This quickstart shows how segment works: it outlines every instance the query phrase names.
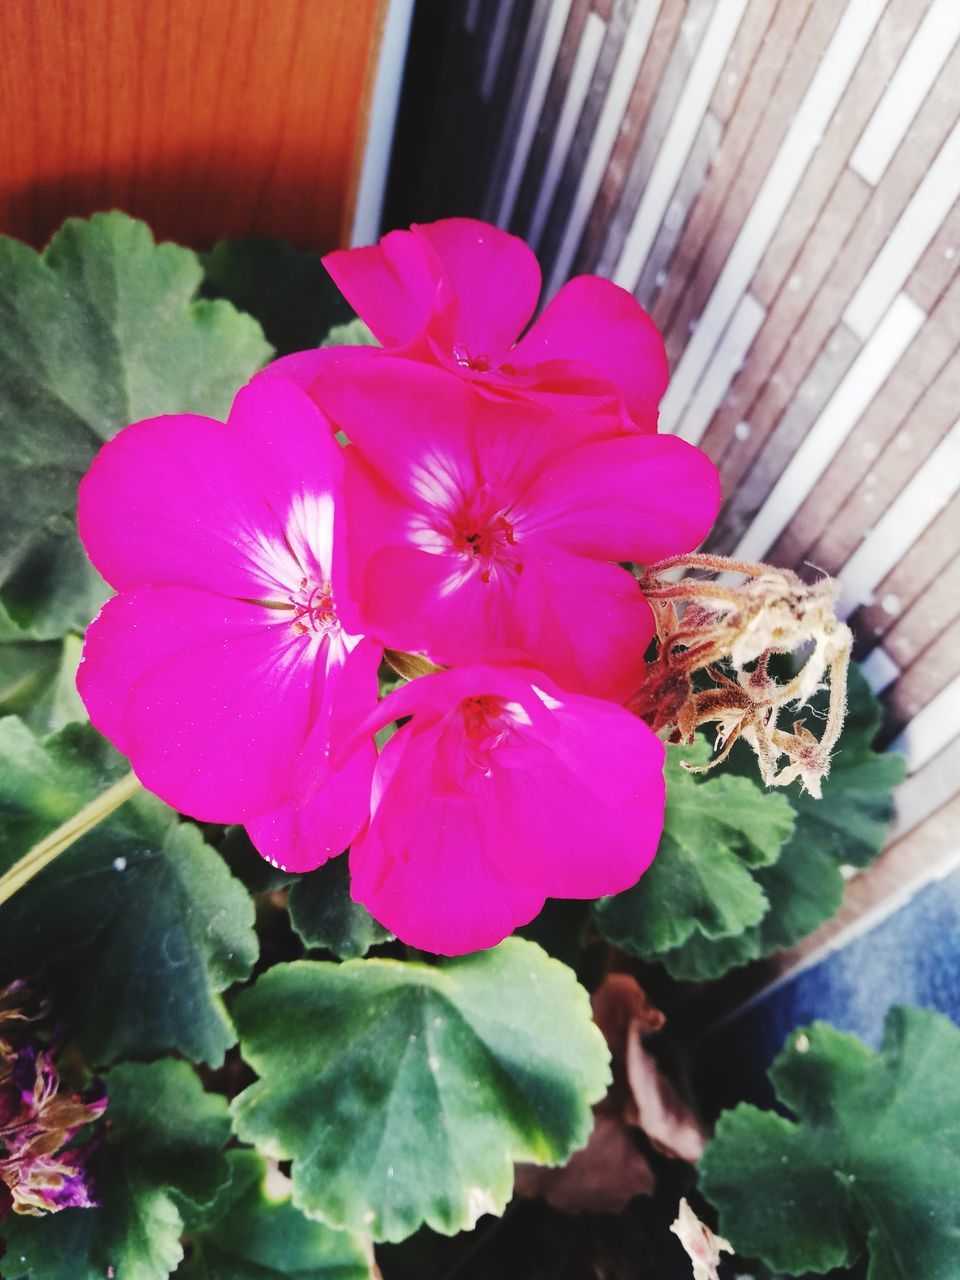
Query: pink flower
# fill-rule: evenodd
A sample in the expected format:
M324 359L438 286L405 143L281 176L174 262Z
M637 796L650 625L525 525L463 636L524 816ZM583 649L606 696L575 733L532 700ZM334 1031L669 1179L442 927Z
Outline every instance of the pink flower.
M246 821L263 852L294 870L311 869L343 849L366 818L375 750L370 740L332 770L328 758L335 726L365 716L376 700L379 648L342 623L346 586L340 494L344 459L327 421L302 390L273 378L240 390L226 425L198 415L165 416L131 425L101 450L80 488L78 525L91 561L117 590L88 631L77 685L93 722L127 757L144 784L180 811L210 822Z
M388 696L364 726L366 730L412 715L383 749L375 774L371 821L350 850L352 895L404 942L435 953L458 954L492 946L537 914L547 896L590 899L631 887L652 861L661 832L664 806L663 745L645 724L614 703L564 692L535 671L476 665L419 678Z
M580 407L621 404L627 430L656 431L658 404L667 386L668 370L662 340L651 320L627 291L602 278L582 275L565 284L524 336L520 336L533 315L541 287L540 269L532 250L518 238L485 223L465 218L452 218L387 234L378 245L331 253L323 261L336 284L382 345L391 352L451 369L491 396L549 401L576 396ZM308 385L326 363L328 352L303 352L279 362L274 368Z
M368 363L360 379L349 356L341 365L331 362L314 393L352 442L346 458L347 529L352 587L364 630L395 649L427 652L437 663L520 662L538 667L567 689L623 700L637 688L653 627L651 613L632 575L612 561L647 562L696 547L714 520L720 500L716 469L702 452L676 438L634 434L584 440L580 414L534 405L494 403L445 371L401 359Z

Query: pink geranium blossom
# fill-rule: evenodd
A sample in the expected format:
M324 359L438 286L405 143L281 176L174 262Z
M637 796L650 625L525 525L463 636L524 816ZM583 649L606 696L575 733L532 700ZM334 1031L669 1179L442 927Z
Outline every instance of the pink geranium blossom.
M714 520L719 503L717 471L703 453L673 436L606 434L600 439L583 438L581 415L535 405L494 403L445 371L402 359L370 363L360 379L351 359L329 365L315 393L352 442L346 458L347 527L352 587L362 628L393 648L428 653L437 663L518 662L535 665L568 689L622 700L637 688L653 627L651 614L633 576L615 561L649 562L696 547Z
M580 276L565 284L522 338L535 309L541 286L540 268L531 249L520 239L486 223L466 218L452 218L387 234L378 245L330 253L323 261L338 287L388 351L451 369L487 395L550 402L575 396L580 407L622 405L624 426L629 430L656 431L658 405L667 385L668 371L663 342L655 326L629 292L597 276ZM308 386L327 360L326 352L304 352L278 362L276 369Z
M325 418L305 393L281 380L262 380L239 392L227 424L191 414L157 418L129 426L102 449L80 487L80 533L93 563L119 593L107 603L88 631L77 683L92 721L129 759L143 783L177 809L205 821L246 821L262 852L293 870L308 870L344 848L366 818L375 751L369 740L332 770L328 759L334 727L367 714L377 697L378 646L345 628L339 616L346 588L340 494L344 459Z
M436 953L459 954L491 946L534 917L548 897L591 899L631 887L652 861L661 832L664 808L663 745L644 723L611 702L564 692L541 674L527 669L475 666L419 678L387 697L363 728L367 729L412 716L384 747L375 773L371 821L350 850L352 895L404 942Z

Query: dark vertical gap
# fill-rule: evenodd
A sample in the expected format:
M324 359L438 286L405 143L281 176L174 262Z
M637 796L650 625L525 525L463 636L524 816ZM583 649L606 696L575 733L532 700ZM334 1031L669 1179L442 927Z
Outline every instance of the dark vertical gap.
M384 231L446 216L482 216L524 39L534 0L514 0L496 79L488 102L480 96L484 69L500 0L482 0L474 33L466 30L464 22L465 5L444 0L416 0L384 209Z

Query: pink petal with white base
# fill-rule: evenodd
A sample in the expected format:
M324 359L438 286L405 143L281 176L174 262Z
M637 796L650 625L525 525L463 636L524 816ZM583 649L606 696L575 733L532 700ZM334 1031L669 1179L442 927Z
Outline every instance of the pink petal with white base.
M309 733L317 672L305 653L303 641L275 611L190 588L149 585L109 601L88 630L77 684L92 720L128 756L143 784L180 811L205 821L234 821L277 805L287 797L296 761Z
M533 916L546 896L599 896L624 889L635 882L653 859L664 816L663 747L649 729L627 711L596 699L562 692L544 676L518 668L465 667L418 679L385 700L362 727L364 733L394 717L413 716L386 746L378 765L370 824L352 846L353 895L404 942L451 955L493 945Z
M80 527L101 568L122 588L89 629L77 684L94 722L127 756L144 783L181 811L208 821L239 821L312 796L326 779L331 735L340 717L354 721L376 703L379 647L343 625L337 609L350 605L341 526L342 450L334 441L330 424L304 392L278 379L265 379L239 393L227 425L196 417L153 420L129 427L99 454L83 487Z
M622 548L603 528L623 516L605 506L619 501L623 492L621 445L642 455L629 474L634 482L659 441L635 436L573 445L564 430L547 430L541 408L503 407L472 395L450 376L400 361L358 386L338 385L332 395L334 417L355 442L347 454L345 485L351 585L358 611L355 625L391 647L427 651L438 663L525 661L547 672L567 688L620 699L635 690L653 620L632 576L611 561L630 558L634 526L627 518ZM578 520L578 503L597 514L598 533L588 519ZM554 468L565 468L562 490L549 480ZM682 509L690 494L681 488L675 500ZM613 447L612 463L594 463ZM648 468L655 483L663 479L662 469ZM630 495L643 511L644 494ZM584 458L584 475L576 474L579 459ZM685 527L681 509L674 523ZM651 499L660 512L662 498Z

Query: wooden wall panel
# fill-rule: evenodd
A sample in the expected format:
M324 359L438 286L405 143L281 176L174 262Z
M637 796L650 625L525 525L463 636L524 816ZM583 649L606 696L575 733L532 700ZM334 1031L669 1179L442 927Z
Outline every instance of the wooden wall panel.
M955 758L960 727L960 585L960 103L960 2L953 0L609 0L538 0L512 7L517 46L531 51L512 65L512 118L534 111L533 142L522 152L508 127L498 132L499 167L487 173L481 203L427 202L409 212L422 219L453 213L492 214L520 236L530 233L530 210L549 202L538 247L549 294L573 273L594 271L617 280L649 308L664 333L673 371L661 427L703 445L720 466L727 501L710 543L712 548L793 566L809 578L823 569L839 577L867 675L886 702L886 737L907 754L912 772L898 834L957 791L960 775L937 762ZM564 103L589 40L599 51L568 150L558 140ZM540 38L552 12L567 13L562 39L548 50ZM500 199L511 164L521 201ZM478 14L504 0L473 0ZM458 25L456 5L445 19Z
M327 248L344 241L363 139L366 96L382 6L379 0L66 0L3 0L0 10L0 232L42 244L66 216L117 207L148 220L158 235L202 247L224 236L268 233L311 248Z

